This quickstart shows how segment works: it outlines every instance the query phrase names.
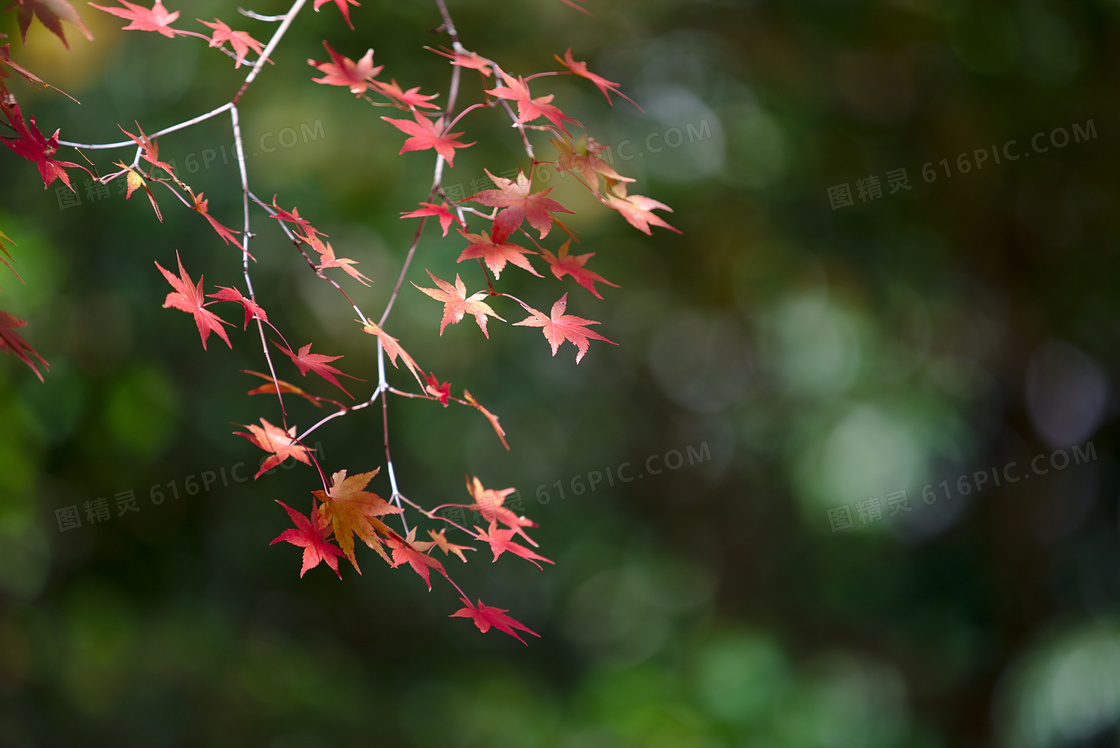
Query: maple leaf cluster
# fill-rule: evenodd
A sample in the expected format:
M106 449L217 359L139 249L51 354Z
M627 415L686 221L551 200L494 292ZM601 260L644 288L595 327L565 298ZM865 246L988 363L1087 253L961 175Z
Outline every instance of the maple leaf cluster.
M43 136L33 117L26 117L4 82L10 69L37 87L49 85L11 59L7 44L0 48L0 108L8 130L0 139L11 152L35 164L45 187L57 180L73 191L69 170L83 169L99 184L125 179L127 199L142 188L158 220L164 220L156 192L201 215L224 244L237 250L245 286L217 286L208 294L201 274L195 282L176 249L177 274L154 262L170 287L162 306L191 315L204 350L212 333L232 349L236 327L214 311L221 304L240 306L244 332L254 322L269 373L245 371L265 381L247 393L277 398L279 414L234 431L264 453L255 479L292 460L314 468L321 482L305 515L278 499L293 525L272 540L302 548L301 577L324 562L341 579L340 558L361 574L356 549L360 541L393 568L408 566L431 589L433 571L454 587L463 606L450 616L471 618L482 633L494 628L524 642L519 632L538 635L500 609L471 599L452 579L444 564L452 555L466 563L466 551L489 547L494 562L507 552L537 566L549 563L527 531L537 525L505 504L515 489L486 489L478 477L467 477L468 502L425 509L399 491L385 426L386 468L392 492L386 500L369 488L381 468L350 475L346 468L327 474L305 439L330 420L363 410L380 399L385 414L389 395L421 399L449 408L452 403L479 410L506 449L511 448L498 418L463 387L461 397L432 370L422 367L386 329L386 320L406 280L428 218L437 221L444 240L454 225L456 250L446 256L466 265L452 283L425 269L433 286L411 285L443 306L438 335L470 316L489 340L488 321L506 322L493 305L515 303L527 314L511 326L539 328L554 356L565 342L574 346L578 365L594 341L616 344L591 328L597 321L568 313L568 291L550 304L548 314L497 287L509 265L545 281L532 259L545 262L555 282L569 278L599 300L605 287L620 287L588 266L596 252L572 253L571 244L580 242L571 217L576 213L551 196L552 189L533 189L535 167L548 163L571 175L603 205L648 236L654 226L680 232L653 211L672 211L654 198L627 192L635 180L617 173L603 157L605 149L540 86L548 76L573 75L591 82L613 107L612 95L638 104L568 51L555 57L563 69L514 76L491 59L462 46L444 3L437 4L454 47L431 50L450 60L452 81L446 98L379 77L387 66L375 63L372 47L355 61L323 42L327 60L309 60L313 83L344 88L357 100L403 113L379 118L406 136L398 155L434 152L433 186L414 210L401 212L401 218L421 221L381 318L368 317L339 281L370 287L374 281L357 269L358 261L339 255L323 233L294 207L264 202L250 191L237 114L239 98L258 75L303 4L297 2L286 15L268 18L245 13L258 21L280 22L266 44L220 20L197 19L207 34L178 27L181 13L155 0L150 7L122 0L115 5L89 5L128 22L122 30L153 32L169 39L193 35L251 70L229 104L188 121L148 133L135 121L136 134L119 126L128 140L95 148L132 148L133 157L112 162L115 169L97 177L88 167L58 158L60 135ZM249 228L250 203L275 220L296 251L291 256L334 287L355 311L362 331L376 340L378 371L372 393L359 391L366 380L338 369L341 356L312 351L314 342L293 345L270 319L252 283L250 241L265 241ZM210 200L182 179L171 160L161 157L157 138L224 112L230 113L238 156L244 223L239 231L228 227L211 212ZM485 170L494 187L454 201L441 186L445 168L454 168L456 154L476 143L463 141L468 114L497 107L507 112L529 160L511 179ZM66 45L62 21L93 38L67 0L13 0L22 35L35 17ZM47 362L15 331L27 323L0 310L0 351L17 356L41 378ZM347 396L348 404L284 380L277 372L285 358L303 378L313 374ZM284 396L335 410L301 433L289 415ZM481 102L457 108L461 75L470 69L479 74ZM314 11L332 2L350 29L356 0L313 0ZM542 132L557 153L551 161L537 159L530 136ZM405 369L412 379L403 390L389 384L384 359L396 370ZM478 513L479 523L468 526L438 512L443 508ZM405 517L406 505L435 526L424 528L428 539L418 539L419 526ZM486 287L470 292L463 276L477 265ZM5 236L0 233L0 261L11 269ZM460 532L474 545L451 542L447 530ZM561 232L567 238L550 248L541 243ZM582 12L581 0L562 0Z
M452 580L441 560L431 554L437 548L446 557L453 555L466 562L464 551L474 551L474 547L449 542L444 530L428 530L429 540L417 540L414 526L403 536L388 526L381 517L403 514L403 508L365 489L380 469L369 472L351 476L344 470L334 473L329 489L314 491L310 516L305 516L279 500L295 526L282 532L271 543L286 542L303 549L300 577L323 562L341 578L338 560L343 557L361 574L354 551L356 538L372 549L392 568L408 565L431 590L431 571L440 574L459 591L464 606L450 617L472 617L483 634L492 626L524 642L515 630L540 636L506 614L508 610L485 606L480 599L475 606ZM536 524L501 505L514 489L486 490L476 476L467 483L474 504L447 505L478 512L490 525L486 531L476 525L473 533L458 525L476 540L490 544L495 562L507 550L539 566L538 561L554 563L513 539L516 534L535 546L523 529ZM290 456L307 458L306 450ZM281 441L290 444L283 431ZM261 419L266 427L280 431Z
M84 168L76 164L54 158L59 146L57 130L48 140L36 126L34 117L25 120L16 98L8 88L5 79L11 77L7 70L13 71L31 83L46 88L54 88L26 68L11 59L9 44L5 43L0 49L0 110L10 133L5 137L0 135L0 141L15 154L36 164L45 187L57 179L73 190L66 168ZM0 309L0 353L12 355L30 368L40 381L45 381L39 367L49 370L49 364L17 330L27 325L27 321ZM60 21L64 19L72 22L76 17L79 27L89 36L88 32L70 6L64 2L59 4L56 12L29 3L13 2L7 9L17 9L21 32L24 36L38 7L40 20L66 44ZM0 261L23 283L12 265L13 259L6 245L16 243L0 231Z
M150 9L124 0L118 0L122 8L101 6L94 3L89 3L92 7L131 21L123 30L153 31L169 38L177 36L198 36L208 41L210 47L223 47L226 42L230 43L236 67L240 67L250 50L259 56L263 54L263 46L246 31L236 31L216 17L213 23L197 19L199 23L211 28L212 32L209 36L175 28L171 25L179 19L179 11L169 12L159 0Z
M457 262L477 260L499 281L508 263L540 278L529 257L542 257L558 280L568 275L598 298L603 298L595 283L619 287L586 266L595 253L569 254L574 232L556 216L573 212L548 195L552 188L534 192L531 177L521 169L513 180L485 171L496 188L483 190L461 201L495 209L490 216L471 209L491 222L488 231L469 232L465 218L467 208L449 199L437 182L433 189L444 202L421 201L418 209L402 213L402 218L437 218L444 237L453 223L467 243ZM618 210L629 223L649 235L651 225L675 229L652 211L669 207L649 197L627 194L627 184L635 180L618 174L601 156L604 149L587 134L574 139L566 125L581 126L552 103L554 95L533 96L528 88L531 77L512 76L493 62L473 52L434 50L459 67L474 69L485 79L497 73L503 84L484 90L494 97L490 105L506 100L517 106L512 125L521 128L543 118L549 125L531 125L557 136L552 142L559 152L555 164L562 171L574 173L605 206ZM399 153L434 150L440 160L453 168L456 150L474 145L460 141L463 132L452 132L453 125L481 104L467 107L449 122L445 113L429 114L422 110L437 109L434 94L420 94L418 86L405 92L394 78L389 85L377 79L385 65L375 65L371 48L356 62L323 43L330 60L307 62L322 74L315 82L344 88L375 105L396 107L409 112L413 119L380 117L408 136ZM485 299L499 295L488 278L489 289L468 293L460 274L451 283L427 271L436 287L413 286L444 305L439 334L471 314L485 337L489 338L487 318L505 321ZM598 322L566 314L567 294L562 295L548 315L512 296L530 315L514 326L540 327L554 354L565 340L577 347L576 363L584 358L591 340L614 343L587 327ZM586 63L574 60L570 48L558 59L570 73L591 80L611 104L611 93L634 102L617 90L619 85L589 71ZM572 237L554 252L539 245L556 225ZM536 249L516 243L515 234L529 241ZM386 98L384 102L369 97L378 94ZM536 237L523 227L527 224Z

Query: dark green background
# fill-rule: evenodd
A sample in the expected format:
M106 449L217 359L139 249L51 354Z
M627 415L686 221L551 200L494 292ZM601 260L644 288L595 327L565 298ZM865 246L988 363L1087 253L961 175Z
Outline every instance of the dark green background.
M25 336L52 364L44 384L10 356L0 360L0 738L2 746L555 746L569 748L1116 746L1120 740L1120 568L1116 470L1118 13L1114 2L591 2L592 19L556 1L450 3L464 43L521 75L551 69L567 47L643 105L608 104L587 81L548 77L532 84L616 151L615 167L675 211L649 239L554 175L553 185L598 272L620 285L598 300L574 284L507 269L499 284L542 310L567 290L570 313L594 319L617 347L596 341L579 367L569 344L553 359L539 331L491 322L488 342L470 319L437 336L440 305L406 285L388 327L426 367L499 414L513 449L506 453L482 418L469 409L392 399L389 424L401 490L426 506L467 500L462 475L519 489L549 565L541 572L517 558L446 562L463 588L540 632L528 646L447 615L460 605L440 578L430 594L408 569L391 570L362 549L363 575L318 568L299 580L299 550L267 543L289 524L276 499L305 510L318 478L305 466L187 496L187 479L261 458L234 425L279 420L275 400L244 396L258 382L238 370L263 367L256 333L231 330L233 352L213 337L203 353L190 317L160 307L168 288L152 261L172 268L176 250L207 287L241 284L239 255L164 191L162 226L141 195L91 200L77 175L82 205L62 209L32 165L0 152L0 221L26 285L0 272L0 308L29 321ZM301 16L241 103L253 190L307 216L376 283L369 289L332 270L368 315L381 313L416 225L397 217L427 195L432 153L396 155L404 136L344 90L311 83L324 39L355 60L372 46L385 78L446 96L447 61L422 48L447 44L434 4L365 1L347 29L333 4ZM152 132L227 102L245 74L198 40L118 31L124 22L77 2L97 42L69 30L71 52L38 28L23 48L11 12L0 16L16 59L83 102L10 84L43 131L85 143L120 139L118 125ZM337 356L359 396L376 382L375 343L259 210L253 275L261 302L292 343ZM160 140L161 156L212 167L184 175L225 225L240 227L239 190L226 117ZM500 109L471 113L448 186L527 165ZM380 414L373 408L332 422L317 433L327 469L363 472L384 464ZM454 264L463 244L428 227L408 279L424 284L425 270L481 288L478 267ZM55 510L132 490L140 512L60 533ZM168 3L185 29L216 16L263 39L269 26L237 17L233 3ZM591 473L626 464L643 478L576 495ZM481 100L477 74L466 73L459 103ZM847 183L855 204L834 209L828 189ZM320 414L292 401L291 423L309 426ZM905 168L911 189L891 194L886 173ZM859 198L857 180L878 177L883 196ZM833 532L828 511L843 506L854 527ZM101 172L130 151L91 153ZM271 148L286 128L299 137L291 148ZM881 503L881 519L858 511L868 497ZM515 322L520 310L499 298L496 311ZM300 380L290 362L277 361L281 377ZM281 14L284 3L262 2L255 11ZM906 490L908 512L887 502ZM328 383L299 380L330 396Z

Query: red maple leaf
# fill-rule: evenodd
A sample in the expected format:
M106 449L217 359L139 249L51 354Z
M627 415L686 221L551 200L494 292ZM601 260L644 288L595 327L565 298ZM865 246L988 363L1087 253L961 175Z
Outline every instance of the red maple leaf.
M572 73L590 80L604 95L613 107L613 103L610 98L610 93L614 93L632 103L640 111L644 111L634 101L618 90L619 83L611 82L600 76L589 71L586 62L574 61L570 47L565 54L564 58L554 55L556 59L567 67Z
M337 374L361 381L365 381L344 373L329 364L343 356L330 356L310 353L311 343L301 347L298 354L294 353L287 347L273 340L273 344L290 357L302 375L306 376L308 371L312 371L341 389L348 395L353 397L339 382L335 375Z
M478 291L467 298L465 286L457 273L455 286L434 276L430 271L426 271L439 288L435 289L420 287L413 283L416 288L434 299L444 302L444 314L441 322L440 336L448 323L454 324L460 322L467 313L472 314L483 333L488 339L488 332L486 326L487 316L493 316L500 320L506 321L496 314L490 306L480 300L488 296L486 291Z
M371 86L373 77L380 73L384 66L373 66L373 49L368 49L366 54L356 63L352 60L335 52L325 40L323 43L331 58L332 62L319 63L309 58L307 63L326 75L322 78L313 79L314 82L326 85L346 86L355 96L360 96Z
M287 512L297 528L284 531L270 543L287 542L304 549L302 566L300 577L323 561L341 578L338 566L338 557L343 555L340 549L326 540L330 534L325 523L321 522L317 505L313 507L310 519L278 500L277 501Z
M208 297L216 299L220 301L229 301L239 303L244 307L245 315L245 319L243 329L247 329L248 324L253 318L258 318L265 322L268 321L267 315L263 309L254 301L243 296L239 290L227 287L219 287L219 291L215 293L207 294Z
M239 246L237 238L233 235L240 232L228 228L217 221L208 211L208 200L204 198L204 193L200 192L196 197L192 193L193 202L192 209L204 216L225 243Z
M311 465L307 447L300 444L295 440L296 434L296 426L291 426L287 431L272 424L262 417L261 422L262 426L250 425L243 425L251 433L233 432L246 438L257 447L271 454L261 465L254 479L283 462L290 457L306 464Z
M508 261L538 277L542 276L533 268L525 253L536 254L536 252L508 242L495 242L487 233L471 234L460 229L460 233L471 243L459 256L458 263L471 259L483 259L496 278L500 278L500 274Z
M49 369L49 365L22 336L14 331L19 328L25 326L27 322L0 310L0 352L8 353L14 355L32 369L41 382L45 380L32 359L32 355L43 365L44 369Z
M673 227L652 212L655 208L673 212L667 205L648 197L639 195L625 196L625 185L619 185L621 195L611 195L604 199L600 198L605 206L618 210L629 223L647 235L651 235L650 225L660 226L680 234L679 230Z
M270 215L274 218L281 221L295 223L305 234L305 238L318 235L327 236L313 227L307 220L298 215L298 207L294 207L290 212L280 207L276 202L277 197L274 193L274 199L271 205L275 212Z
M0 257L0 261L22 282L25 282L23 280L8 261L12 259L4 243L6 241L15 244L12 240L1 232L0 233L0 252L6 257Z
M425 95L419 94L419 87L412 88L407 91L402 90L394 79L388 84L378 81L373 81L372 85L382 94L394 100L404 108L425 108L439 110L440 106L430 103L432 99L436 98L439 94Z
M30 123L25 122L21 111L14 97L4 91L5 95L0 96L0 110L4 113L17 136L13 141L0 137L0 141L21 157L36 163L46 188L56 179L60 179L70 190L74 191L65 168L79 168L94 176L86 168L76 163L56 160L54 156L57 152L59 145L59 129L47 140L37 128L34 117L30 117Z
M429 590L432 588L429 575L430 569L434 569L446 577L447 574L441 562L421 550L415 540L416 527L412 527L405 539L389 538L386 543L392 550L393 561L391 565L395 568L406 562L425 582ZM425 546L429 547L433 544L426 541Z
M495 562L503 552L509 551L529 561L538 567L542 568L536 561L540 560L551 564L555 563L512 540L517 531L512 529L500 529L495 522L491 522L488 531L484 531L475 525L479 539L490 543L494 556Z
M324 251L321 252L320 262L316 269L320 271L332 267L339 267L352 277L368 287L373 282L352 266L358 263L354 260L344 257L340 258L336 257L330 243L326 243Z
M381 118L411 136L405 142L399 154L411 151L424 150L432 148L453 167L454 149L469 147L475 143L461 143L455 140L464 134L445 132L443 117L437 119L434 123L419 112L414 110L414 122L386 117Z
M598 322L566 314L566 292L552 307L550 316L546 316L541 312L530 307L525 307L532 315L514 326L541 327L546 340L550 343L554 357L560 344L566 340L577 347L576 363L578 364L586 353L589 346L589 339L601 340L613 344L617 344L594 332L585 327Z
M438 399L444 407L448 407L450 395L450 380L441 384L433 372L431 375L425 374L425 391L429 394Z
M566 4L575 9L587 15L591 16L595 15L589 11L585 8L581 6L576 4L573 0L561 0ZM578 0L578 2L586 2L586 0Z
M360 7L360 4L355 0L333 0L341 12L344 18L352 30L354 28L349 16L349 5ZM314 9L317 13L321 6L332 0L314 0Z
M136 125L140 134L139 136L134 135L118 125L122 132L135 142L141 149L141 157L154 166L161 168L169 174L173 174L172 166L158 159L159 153L158 143L147 136L136 121Z
M503 71L500 71L504 84L486 92L501 98L517 102L518 114L514 124L519 125L529 122L543 116L557 126L564 132L568 132L563 123L565 121L578 125L579 123L563 114L562 110L549 103L555 98L552 94L532 99L526 81L520 77L514 78Z
M538 546L524 531L523 527L537 527L536 523L525 517L515 515L513 511L503 505L505 498L517 489L511 488L497 490L484 488L480 481L477 477L473 477L467 484L467 488L474 502L467 509L471 511L478 511L487 523L500 522L522 537L532 546Z
M63 20L77 27L88 40L92 41L94 38L78 14L67 0L14 0L4 10L9 10L19 6L18 19L22 41L26 45L26 36L33 17L37 17L46 28L60 38L65 47L69 49L61 24Z
M506 614L508 610L484 605L479 598L477 608L466 598L460 598L465 606L448 617L457 617L472 618L481 632L485 633L493 627L528 645L513 629L524 631L539 638L538 634Z
M453 221L465 226L461 220L455 215L451 213L446 202L438 206L434 204L421 201L420 205L424 207L408 213L402 213L401 218L418 218L432 216L438 217L442 230L443 236L447 235L450 225Z
M588 253L574 256L568 254L569 240L561 246L558 255L554 255L547 249L541 250L541 256L548 262L555 277L560 280L566 275L570 275L582 286L586 288L598 298L602 298L594 285L597 281L617 288L619 286L607 280L600 275L585 268L585 264L596 253Z
M215 17L215 24L196 19L202 24L214 29L209 45L211 47L219 47L228 41L231 45L236 56L235 69L240 67L250 49L259 56L263 54L263 44L255 39L246 31L236 31L220 20Z
M88 3L93 7L131 21L129 25L124 27L124 30L131 30L154 31L170 38L187 32L169 27L179 16L179 11L168 12L162 4L161 0L156 0L151 10L124 0L119 0L120 4L127 7L123 8L102 7L93 3Z
M489 77L492 73L490 61L473 52L455 52L446 48L438 49L434 49L430 47L425 48L450 59L454 65L478 70L484 77Z
M228 324L212 312L204 308L203 277L201 275L196 287L187 274L177 251L176 253L180 275L178 279L156 262L156 266L175 290L167 295L163 308L174 308L193 314L201 337L202 344L205 350L210 332L216 332L231 349L232 346L221 324Z
M573 213L554 199L547 197L552 188L531 194L531 182L520 169L516 181L493 175L487 170L483 170L499 188L482 191L465 199L501 209L497 215L491 232L495 242L502 242L527 219L532 227L538 230L542 239L548 234L553 222L552 212Z

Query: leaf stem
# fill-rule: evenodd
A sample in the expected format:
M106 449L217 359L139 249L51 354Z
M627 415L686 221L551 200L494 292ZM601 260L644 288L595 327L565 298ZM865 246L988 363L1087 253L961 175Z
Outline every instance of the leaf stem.
M283 18L283 20L262 52L239 90L232 100L231 104L236 104L247 89L255 79L269 56L281 40L307 0L296 0Z
M193 126L223 113L233 106L233 102L229 102L211 111L163 129L147 136L149 140L153 140L164 135ZM108 150L126 147L136 147L136 142L131 140L98 144L85 144L66 141L59 141L59 145L90 150Z

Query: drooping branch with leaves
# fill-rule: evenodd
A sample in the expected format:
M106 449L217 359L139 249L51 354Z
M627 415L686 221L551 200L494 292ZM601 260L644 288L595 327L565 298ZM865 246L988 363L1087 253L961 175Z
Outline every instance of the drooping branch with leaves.
M16 155L36 164L45 187L57 180L73 191L69 170L83 170L99 185L125 179L128 198L141 189L161 222L168 201L198 213L225 244L238 249L244 287L206 289L201 273L196 281L179 254L153 263L171 287L163 306L192 315L205 350L211 332L232 349L226 328L236 327L214 310L240 305L244 331L253 324L266 372L247 372L265 381L248 393L275 398L275 410L237 432L265 454L256 477L291 459L312 467L318 475L306 515L278 500L294 525L274 539L304 549L300 576L323 562L340 577L339 560L345 559L360 573L354 542L358 539L392 567L407 565L430 587L433 570L455 589L464 605L450 616L470 617L483 633L493 627L523 641L518 631L537 635L501 609L473 601L444 567L452 555L466 563L470 541L491 549L495 561L507 551L536 565L550 563L526 531L537 525L504 504L514 490L486 488L476 476L466 478L467 500L428 508L403 493L393 462L388 422L390 395L474 408L489 422L503 447L510 448L498 418L463 388L461 398L429 368L420 365L392 333L391 312L406 286L430 218L439 222L439 242L465 243L457 262L467 264L453 282L426 271L427 278L408 285L423 293L407 296L424 305L424 295L443 304L438 331L471 316L486 339L488 323L524 312L514 326L540 328L554 356L565 342L574 346L578 365L595 341L615 343L590 327L598 322L568 313L568 292L562 292L546 314L499 287L509 264L548 283L567 277L600 300L597 285L618 287L587 266L595 253L571 254L578 232L567 223L576 214L533 185L534 172L545 163L572 176L601 203L648 236L653 226L677 231L653 211L670 209L652 198L628 192L635 180L617 173L603 156L605 148L540 90L551 75L574 75L588 80L613 106L612 93L638 105L567 51L554 57L562 69L515 76L495 60L463 45L444 0L434 0L448 46L430 50L451 62L446 97L403 86L395 75L382 75L390 64L374 64L372 48L353 60L324 42L325 61L310 60L312 83L340 87L372 105L400 110L399 116L380 116L390 130L406 136L399 154L435 152L430 189L411 206L402 204L401 218L418 222L385 305L375 320L355 303L343 284L371 284L354 259L338 256L327 235L275 194L267 203L250 187L238 104L280 49L281 42L308 2L296 0L285 14L270 17L242 10L243 18L272 28L267 43L222 21L197 19L206 32L183 29L179 10L169 10L158 0L150 8L121 0L117 6L88 5L129 21L124 30L156 32L169 39L193 35L231 58L234 70L249 70L229 102L175 125L118 124L126 139L109 143L82 143L44 137L32 116L25 117L4 78L14 72L34 86L49 85L11 58L8 43L0 49L1 142ZM375 338L378 378L373 386L334 365L343 357L312 350L314 342L292 341L268 317L269 291L253 287L253 224L275 219L293 245L292 260L331 285L356 316L357 329ZM159 137L226 115L233 134L242 208L239 229L232 229L209 212L208 203L159 152ZM512 179L486 172L495 186L456 201L443 188L445 167L453 167L456 151L475 145L467 139L473 112L497 106L507 112L527 161ZM328 471L307 441L328 423L380 404L386 471L391 491L388 500L367 489L381 467L361 472L346 468ZM23 38L36 18L66 45L63 21L93 39L77 11L65 0L17 0L8 8L17 13ZM0 349L18 357L42 379L48 363L15 330L27 323L0 310ZM312 373L342 392L348 402L311 392L278 376L277 368L285 356L303 378ZM292 397L330 411L302 431L292 420ZM460 106L460 78L471 70L483 83L482 101ZM558 152L554 161L538 160L534 140L544 137ZM93 160L101 151L131 151L131 157L100 166ZM485 526L468 526L442 510L477 512ZM58 158L60 148L74 148L90 166ZM12 269L7 245L16 243L0 232L0 261ZM350 11L356 0L332 1L352 30ZM555 229L566 236L562 244L545 247ZM542 260L554 278L549 280L537 269ZM312 0L315 12L332 0ZM572 0L562 1L583 13L587 10ZM448 238L453 225L462 239Z

